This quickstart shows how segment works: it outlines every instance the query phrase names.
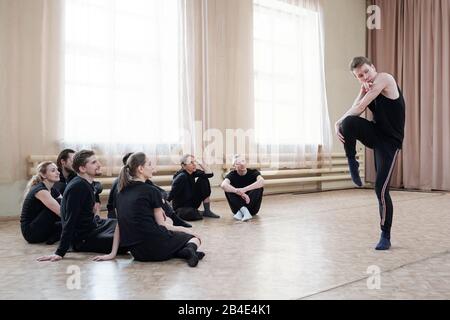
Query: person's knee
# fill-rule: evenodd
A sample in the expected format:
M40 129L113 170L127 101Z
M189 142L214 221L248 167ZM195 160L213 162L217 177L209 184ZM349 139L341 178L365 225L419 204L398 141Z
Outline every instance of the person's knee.
M210 186L210 183L208 178L206 177L201 177L197 178L196 184L208 186Z
M358 120L359 117L357 116L348 116L342 121L341 128L343 134L347 134L353 130L355 124Z
M264 192L264 188L258 188L260 189L253 190L255 195L259 198L261 197L262 198Z

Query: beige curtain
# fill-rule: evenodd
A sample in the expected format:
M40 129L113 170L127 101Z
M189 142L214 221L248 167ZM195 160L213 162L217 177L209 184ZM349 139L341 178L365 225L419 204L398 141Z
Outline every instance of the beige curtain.
M402 155L399 159L392 181L392 186L426 190L450 190L450 91L450 0L370 0L367 4L380 6L381 12L381 30L368 30L368 55L373 61L378 70L393 74L403 91L406 102L406 119L405 138ZM368 151L366 165L366 180L374 182L374 169L372 155Z
M226 142L223 146L226 161L230 161L232 153L244 153L252 157L256 154L263 154L267 156L267 148L259 148L253 135L255 127L255 107L254 86L255 82L254 63L254 24L255 2L251 0L207 0L206 52L207 56L207 85L204 92L207 99L206 108L203 114L208 128L215 128L221 131ZM281 4L287 4L320 12L320 3L316 0L276 0ZM312 146L310 151L308 146L295 146L295 151L286 154L296 162L301 163L305 161L306 154L317 153L317 146ZM330 149L329 119L326 104L326 94L322 95L324 101L320 101L323 108L321 115L324 120L323 126L324 142L326 149ZM238 138L233 136L237 131L227 133L226 129L239 130L243 134ZM322 47L317 49L321 55ZM273 152L277 158L279 152ZM319 59L323 63L322 55ZM241 136L245 136L245 140Z
M0 0L0 154L2 161L2 168L0 172L0 183L8 183L26 178L26 157L31 154L51 154L56 152L58 147L56 141L60 136L60 125L62 117L60 110L60 61L59 57L60 29L60 1L44 0Z
M210 135L208 143L219 141L218 136L222 136L224 142L221 148L225 157L219 156L214 158L214 163L221 163L230 158L232 154L239 151L229 146L234 139L229 139L225 142L227 136L226 129L236 129L240 128L246 131L254 127L253 104L253 0L206 0L207 23L205 33L206 63L207 69L206 76L207 82L204 87L205 101L203 116L206 129L218 129L210 131L211 135L217 134L216 138ZM205 156L212 158L208 153L208 149L204 149L206 152Z

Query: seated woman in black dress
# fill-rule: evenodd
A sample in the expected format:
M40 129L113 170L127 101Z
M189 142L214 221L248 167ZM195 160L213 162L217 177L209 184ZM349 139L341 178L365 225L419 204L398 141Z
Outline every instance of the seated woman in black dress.
M53 163L48 161L39 164L36 170L36 174L32 177L27 186L25 193L25 198L23 204L20 222L22 234L26 241L30 243L38 243L45 242L48 244L52 244L60 240L61 232L60 205L61 197L60 193L54 188L54 184L59 181L59 172L57 166Z
M180 218L175 212L167 200L169 194L165 190L154 184L150 179L145 182L154 187L161 195L162 201L163 203L162 208L168 218L173 221L173 225L178 226L186 227L190 228L192 226ZM117 218L116 209L116 201L118 192L117 189L119 181L119 178L116 178L113 183L110 192L107 205L108 214L108 218ZM134 153L127 153L122 159L123 164L125 167L129 157Z
M126 164L122 169L119 176L118 191L116 206L118 220L111 253L108 255L95 257L94 260L98 261L114 259L117 253L119 246L126 247L137 261L162 261L174 258L181 258L187 260L188 266L195 267L205 254L197 251L201 243L200 238L188 228L173 226L172 222L165 214L162 208L162 197L156 188L145 182L152 177L153 168L149 159L144 153L135 153L129 157Z

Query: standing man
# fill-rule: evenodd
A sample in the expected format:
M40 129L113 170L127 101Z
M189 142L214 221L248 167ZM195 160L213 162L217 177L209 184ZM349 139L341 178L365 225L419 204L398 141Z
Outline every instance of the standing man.
M236 220L247 221L257 214L260 208L263 196L264 180L259 171L255 169L248 169L246 165L246 160L238 154L233 157L233 166L234 170L227 175L221 185L221 187L225 192L227 200Z
M353 105L335 124L335 131L339 140L343 143L347 158L352 179L357 186L362 187L362 182L359 175L359 164L356 158L356 141L358 140L367 147L374 150L376 175L375 189L379 204L381 236L375 250L388 250L391 245L390 239L393 214L393 206L389 191L389 184L396 160L402 146L404 137L405 115L405 102L401 91L392 75L385 73L378 73L371 61L365 57L356 57L351 62L350 69L355 77L361 84L360 92ZM369 107L374 117L373 122L360 117Z

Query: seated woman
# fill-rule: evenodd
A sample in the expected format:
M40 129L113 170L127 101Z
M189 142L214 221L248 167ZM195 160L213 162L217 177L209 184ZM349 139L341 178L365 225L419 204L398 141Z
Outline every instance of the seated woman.
M37 167L36 173L31 179L28 184L25 193L25 198L23 203L21 217L20 221L22 234L26 241L30 243L38 243L45 242L48 244L52 244L56 242L60 239L62 229L60 215L60 206L61 196L59 192L54 188L54 184L59 181L59 172L57 166L53 163L48 161L40 163Z
M199 237L187 228L173 226L173 222L166 216L162 208L162 197L156 188L146 182L152 177L153 168L149 159L144 153L135 153L129 157L126 164L122 169L119 176L118 191L116 202L116 207L118 219L111 253L108 255L95 257L94 260L99 261L114 259L117 253L119 246L126 247L137 261L162 261L174 258L180 258L185 259L190 267L195 267L205 254L197 251L201 242Z
M244 158L239 155L235 155L233 158L233 164L234 170L229 173L225 178L221 186L225 193L227 200L236 220L247 221L249 220L259 212L263 196L264 180L259 171L255 169L248 169Z
M189 224L176 215L170 204L167 200L169 194L165 190L154 184L150 179L145 182L152 186L161 194L162 202L162 208L164 211L165 215L173 221L173 225L177 226L188 227L193 227ZM117 190L119 180L118 178L114 180L111 188L108 200L107 208L108 210L108 218L117 218L116 209L116 200L118 191ZM123 164L125 167L129 157L134 153L127 153L122 159Z
M179 213L179 209L184 208L189 208L198 209L202 202L205 209L201 217L220 218L220 216L212 212L210 208L210 203L211 187L208 179L213 177L213 172L205 165L197 162L194 156L186 154L181 159L181 169L174 175L170 192L167 200L172 202L173 209ZM196 169L198 165L201 170Z

